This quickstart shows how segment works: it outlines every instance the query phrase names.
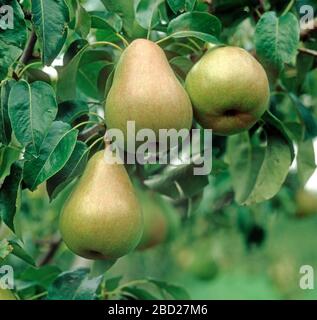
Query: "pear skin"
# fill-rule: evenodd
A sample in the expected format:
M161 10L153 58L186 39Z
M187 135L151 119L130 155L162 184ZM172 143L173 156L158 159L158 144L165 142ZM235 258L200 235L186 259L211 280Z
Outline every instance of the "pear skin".
M270 91L268 78L264 69L258 61L245 50L237 47L217 47L208 51L195 65L188 74L186 80L186 89L192 101L194 110L195 117L200 124L205 128L212 129L215 134L224 135L232 135L250 129L261 117L268 107L270 95Z
M116 69L112 86L107 97L105 109L106 121L107 127L119 129L124 132L126 138L127 134L126 129L127 125L127 121L135 121L136 128L136 132L142 129L152 129L158 137L159 129L191 129L193 113L191 103L187 93L176 77L168 62L164 52L158 45L151 41L143 39L137 39L131 43L121 56Z
M132 184L126 171L123 165L115 163L111 164L105 161L105 156L109 157L113 157L110 150L97 152L89 161L83 174L76 185L72 193L66 202L61 214L60 223L60 230L63 238L67 246L76 254L88 259L116 259L131 252L138 244L142 235L143 229L143 218L140 206L135 194Z

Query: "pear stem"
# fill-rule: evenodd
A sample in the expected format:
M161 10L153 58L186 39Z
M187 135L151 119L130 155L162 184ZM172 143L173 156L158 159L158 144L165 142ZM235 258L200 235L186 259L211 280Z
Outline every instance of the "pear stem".
M116 33L116 36L121 39L125 46L126 47L130 46L129 45L129 43L120 33Z
M91 47L98 46L104 46L108 45L113 47L114 48L115 48L120 51L123 52L123 49L119 46L111 42L103 41L100 41L96 42L90 44Z
M159 44L165 41L170 39L172 36L173 35L169 35L169 36L163 38L157 41L156 40L156 44Z

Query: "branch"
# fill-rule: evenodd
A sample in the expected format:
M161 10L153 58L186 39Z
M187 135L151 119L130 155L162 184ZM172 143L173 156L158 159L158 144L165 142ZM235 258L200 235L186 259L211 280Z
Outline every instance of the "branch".
M20 64L25 65L27 64L32 57L33 52L37 39L37 37L34 30L31 33L30 37L26 46L19 61Z
M317 51L305 48L299 48L298 51L304 54L310 55L316 57L317 57Z
M59 247L62 242L62 239L59 237L51 242L50 247L48 251L40 260L38 264L39 266L43 266L49 263L50 263L53 258Z
M105 127L101 124L97 124L85 130L80 133L78 139L81 141L85 141L92 136L98 134L102 134L102 136L105 132Z

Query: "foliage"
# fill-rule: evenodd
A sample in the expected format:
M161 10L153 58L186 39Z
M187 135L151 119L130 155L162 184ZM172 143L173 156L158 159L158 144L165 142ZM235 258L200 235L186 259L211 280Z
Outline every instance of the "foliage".
M171 283L173 277L189 288L193 297L197 297L194 288L200 283L176 277L178 266L173 257L175 248L188 245L195 238L209 236L218 244L218 268L227 275L234 262L240 263L236 274L228 277L235 283L241 274L247 275L245 252L254 254L250 247L261 247L265 243L264 234L270 234L270 222L278 215L278 228L292 229L290 220L296 215L295 193L304 187L316 168L313 142L317 135L317 112L316 29L308 30L300 29L300 6L303 1L273 1L145 0L60 0L56 1L40 0L9 0L0 2L14 7L14 29L0 29L0 221L0 264L13 264L16 271L16 290L22 299L102 299L106 298L139 299L189 298L184 289ZM103 105L110 88L116 64L124 48L136 38L147 38L158 43L164 50L175 73L182 83L193 65L211 47L229 44L244 47L261 61L270 78L271 94L270 109L250 131L229 137L213 136L213 169L209 177L192 176L192 164L146 165L129 168L131 175L143 181L146 186L169 197L183 220L182 231L174 245L166 245L169 258L158 249L150 253L136 253L119 261L97 262L89 264L89 268L66 249L59 239L56 222L62 205L92 154L102 148L104 134L106 130L103 118ZM286 280L276 280L277 285L268 289L266 279L258 278L259 288L271 292L271 297L297 297L299 292L285 284ZM268 268L273 280L281 273L278 265L286 262L269 251L275 260ZM232 255L224 253L238 241L247 245ZM306 259L300 257L293 258L286 252L293 268ZM148 263L152 271L147 274L141 273L142 263ZM290 169L295 157L294 147L297 151L296 170ZM262 237L252 237L260 228ZM134 263L134 269L127 273L130 263ZM224 240L223 232L228 235L229 240ZM126 282L121 280L122 274L126 276ZM217 283L214 290L222 290ZM195 122L194 128L202 129ZM156 269L159 260L161 270ZM307 233L304 225L302 234Z

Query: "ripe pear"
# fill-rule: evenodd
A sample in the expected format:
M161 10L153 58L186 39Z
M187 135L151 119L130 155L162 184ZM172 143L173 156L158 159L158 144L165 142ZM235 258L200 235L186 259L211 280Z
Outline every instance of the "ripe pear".
M128 175L123 165L116 163L111 164L109 160L114 156L111 151L106 149L106 151L99 151L89 160L85 170L63 208L60 220L60 230L63 238L66 244L72 251L81 256L88 259L116 259L132 251L138 244L142 235L143 229L143 219L141 209ZM104 157L108 158L107 163Z
M270 95L269 83L267 75L264 69L258 61L245 50L237 47L215 47L207 52L194 66L187 75L185 86L193 104L195 117L200 124L205 128L212 129L215 134L224 135L232 135L250 129L261 117L268 107Z
M8 289L4 289L0 288L0 301L3 300L17 300L14 294Z
M127 121L135 121L136 132L142 129L152 129L158 138L159 129L174 129L178 130L187 128L191 129L193 113L191 102L185 90L176 77L168 62L164 52L158 45L151 41L143 39L137 39L131 43L121 56L114 75L113 83L106 100L105 111L105 115L107 127L119 129L125 134L125 138L127 138Z
M144 219L144 231L141 240L137 247L138 250L145 250L156 246L163 243L168 240L172 235L173 231L175 231L177 227L178 223L177 215L175 214L174 209L171 204L166 201L163 197L156 193L152 191L148 190L142 190L141 188L137 188L137 195L141 205Z

